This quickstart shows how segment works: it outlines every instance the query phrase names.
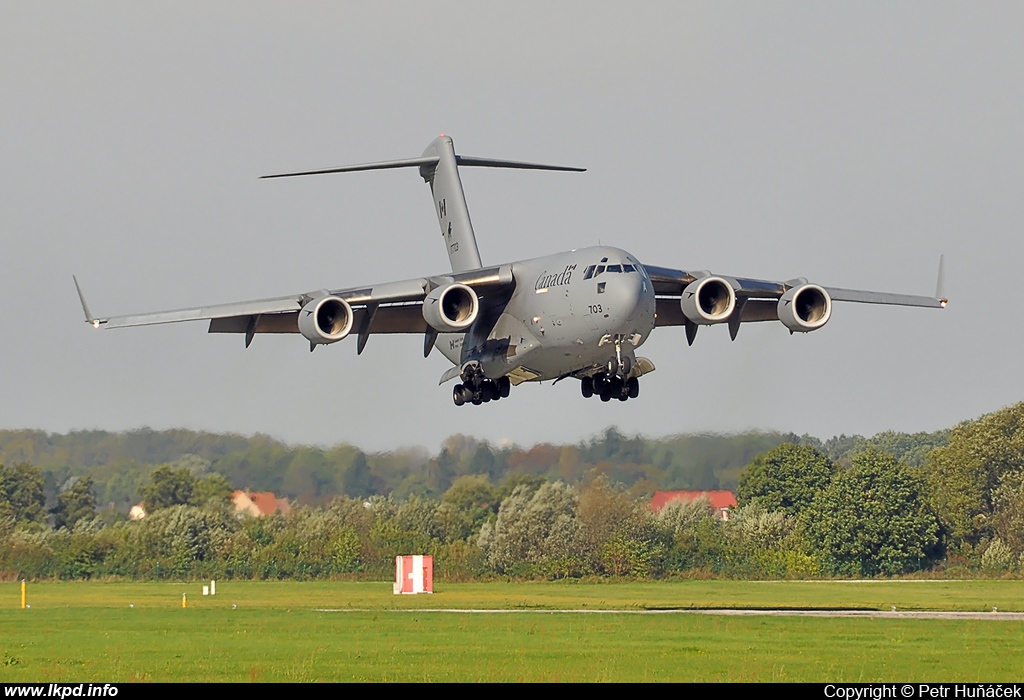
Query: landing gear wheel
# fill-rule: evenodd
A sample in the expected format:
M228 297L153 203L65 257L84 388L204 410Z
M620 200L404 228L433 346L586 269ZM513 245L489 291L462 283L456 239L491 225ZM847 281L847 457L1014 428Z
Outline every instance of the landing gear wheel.
M484 402L480 392L479 392L474 392L471 399L471 403L474 405L479 405Z
M453 401L456 406L461 406L465 404L466 400L464 392L465 387L461 384L456 384L453 390Z
M615 395L620 395L623 391L623 382L622 378L618 376L614 376L609 382L610 388L610 392Z
M634 399L638 397L639 393L639 382L637 377L631 377L627 383L627 392L629 398Z
M581 390L583 398L591 398L594 394L594 379L588 376L581 379Z
M602 402L606 402L610 401L611 397L611 392L603 389L600 394L600 398Z
M511 382L508 376L502 376L498 381L498 385L499 391L501 398L507 398L510 394L511 386Z

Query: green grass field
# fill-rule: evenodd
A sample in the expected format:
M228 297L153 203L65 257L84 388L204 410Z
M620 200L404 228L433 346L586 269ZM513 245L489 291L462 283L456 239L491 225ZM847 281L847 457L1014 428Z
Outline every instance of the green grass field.
M645 583L525 583L439 584L433 596L392 596L390 583L344 582L219 582L217 597L203 598L197 583L40 583L28 585L30 610L19 609L19 584L3 583L0 595L0 681L385 681L646 681L1018 681L1024 678L1024 621L855 618L731 617L683 614L651 615L594 615L549 612L556 609L770 608L899 610L1024 611L1024 581L784 582L688 581ZM422 609L521 609L519 614L475 614L428 612ZM181 592L188 592L189 608L181 609ZM317 612L318 608L342 609L348 612Z

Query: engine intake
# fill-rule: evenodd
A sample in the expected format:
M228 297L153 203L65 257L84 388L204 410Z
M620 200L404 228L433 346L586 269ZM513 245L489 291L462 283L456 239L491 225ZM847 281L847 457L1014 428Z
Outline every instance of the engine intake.
M680 303L681 309L686 318L696 324L706 325L726 322L735 309L736 301L736 296L733 284L725 278L708 276L696 280L688 285L683 291Z
M821 328L829 320L831 313L831 298L824 288L814 284L802 284L787 291L781 298L778 304L778 318L791 332L809 332Z
M298 325L301 334L313 344L329 344L342 340L351 332L353 325L353 311L348 302L338 296L328 296L315 299L307 303L299 312Z
M454 283L436 288L429 293L424 300L422 310L424 320L438 332L447 333L464 331L470 327L476 319L479 311L479 301L475 291L469 286L459 283Z

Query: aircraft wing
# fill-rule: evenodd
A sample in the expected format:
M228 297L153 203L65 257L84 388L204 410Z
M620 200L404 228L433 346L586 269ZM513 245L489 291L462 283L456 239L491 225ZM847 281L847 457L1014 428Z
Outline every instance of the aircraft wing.
M429 330L421 311L423 299L434 288L455 282L467 285L482 294L487 290L514 284L510 264L458 273L330 290L325 289L280 297L138 314L104 317L94 317L75 278L75 283L88 323L97 328L116 328L202 320L209 320L209 333L245 333L247 346L255 333L299 333L298 322L299 311L312 300L329 296L340 297L351 305L353 313L353 329L360 333L360 351L365 343L365 336L380 333L425 333Z
M866 303L941 308L945 306L946 299L941 297L941 266L940 269L940 284L935 297L929 296L888 293L823 286L833 300ZM711 276L707 271L690 272L674 269L644 265L658 296L671 296L680 297L686 286L702 277ZM807 283L806 279L799 279L782 282L727 276L722 277L737 284L736 293L737 297L752 299L764 298L777 300L791 288Z
M707 271L690 271L646 265L644 267L654 287L657 307L656 326L687 326L687 337L691 343L697 327L682 311L681 302L689 285L703 278L715 277L733 288L736 300L733 312L728 318L720 320L729 324L731 334L734 338L741 323L780 320L779 312L781 303L788 292L805 286L818 288L827 294L829 302L834 301L935 308L945 308L947 301L943 293L943 261L940 257L938 281L935 296L899 294L813 285L803 278L785 281L773 281L713 274Z

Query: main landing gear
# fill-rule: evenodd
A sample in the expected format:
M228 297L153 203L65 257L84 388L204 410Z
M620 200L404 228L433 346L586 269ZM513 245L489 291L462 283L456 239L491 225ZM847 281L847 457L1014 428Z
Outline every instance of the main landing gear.
M511 385L509 377L505 376L495 380L475 376L472 381L456 384L453 390L453 400L456 406L461 406L467 403L478 404L509 397Z
M581 391L584 398L589 398L595 395L599 396L602 402L607 402L614 398L623 401L633 398L637 398L639 394L639 384L637 376L626 379L616 374L604 373L581 378Z

